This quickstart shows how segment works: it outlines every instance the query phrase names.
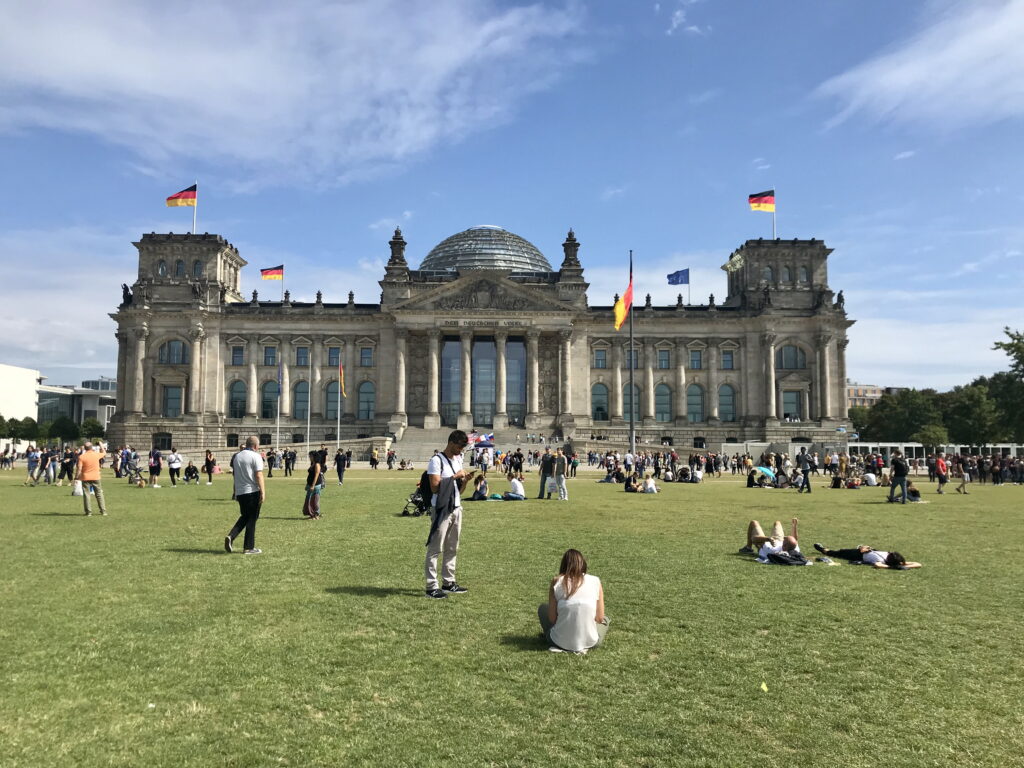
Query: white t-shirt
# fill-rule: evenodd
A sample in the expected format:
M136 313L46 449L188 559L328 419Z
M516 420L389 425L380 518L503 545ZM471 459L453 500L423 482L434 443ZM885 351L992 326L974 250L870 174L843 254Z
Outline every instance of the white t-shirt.
M643 493L657 493L657 488L655 482L653 478L647 478L644 482Z
M264 468L264 461L257 451L246 449L236 454L233 460L234 484L235 496L257 492L260 490L256 477L257 472L262 472Z
M873 550L862 555L862 562L869 565L873 565L877 563L884 563L889 552Z
M765 564L770 563L768 556L770 554L777 554L783 551L783 540L776 541L772 540L763 544L758 553L757 562ZM800 550L798 546L790 551L800 554Z
M454 477L455 474L463 469L463 458L461 453L454 458L449 460L448 457L438 452L430 459L426 470L428 475L438 475L443 479L449 477ZM461 508L461 494L457 488L455 496L455 508ZM436 492L431 498L431 505L436 507L437 497Z
M175 452L173 452L168 455L168 467L171 469L180 469L182 465L182 459L181 455Z
M865 485L870 486L877 486L878 484L876 476L872 473L868 472L863 475L863 480Z
M525 490L522 482L517 478L513 478L510 482L511 488L511 492L515 494L521 495L525 497Z
M566 597L563 585L564 578L560 576L554 586L554 594L557 601L557 620L550 632L552 642L563 650L577 652L590 648L597 644L599 638L595 621L597 604L601 586L599 578L589 574L585 574L581 585L571 597Z

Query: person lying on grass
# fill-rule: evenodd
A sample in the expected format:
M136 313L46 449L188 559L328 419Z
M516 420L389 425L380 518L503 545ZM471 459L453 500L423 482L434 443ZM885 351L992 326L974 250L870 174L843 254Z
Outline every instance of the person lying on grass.
M858 564L871 565L876 568L905 570L922 567L920 563L907 561L899 552L892 551L876 550L869 546L863 545L856 548L842 549L831 549L820 543L815 543L814 548L823 555L846 560L852 564Z
M800 553L798 541L798 518L792 518L790 535L786 537L781 521L774 521L770 536L765 534L758 520L752 520L747 526L747 544L738 551L743 554L752 554L757 553L757 562L765 564L770 563L782 564L783 562L795 564L810 564Z
M538 616L543 634L552 651L567 651L575 653L584 653L603 642L610 621L605 614L603 588L599 578L587 573L587 562L581 553L573 548L563 554L558 575L550 583L548 601L539 605Z

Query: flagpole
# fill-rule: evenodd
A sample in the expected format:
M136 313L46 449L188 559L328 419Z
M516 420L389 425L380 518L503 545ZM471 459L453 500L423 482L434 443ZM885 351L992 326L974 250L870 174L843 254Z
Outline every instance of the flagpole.
M628 308L629 316L629 384L630 398L629 431L630 452L634 458L634 467L636 458L635 426L634 416L636 408L636 395L634 385L634 367L633 326L633 300ZM629 252L630 264L629 286L632 286L633 274L633 260L632 248Z
M277 408L276 423L275 443L280 446L280 417L283 379L281 366L282 362L279 357L278 384Z
M777 202L773 203L772 218L772 240L777 239L776 222L776 213L775 209L777 206ZM777 201L777 190L773 186L773 191L775 194L773 199Z
M309 370L307 390L307 427L306 434L307 446L311 441L311 407L313 396L312 384L313 382L313 349L309 350ZM313 343L317 343L315 339Z
M197 232L197 220L198 198L198 180L196 180L196 193L195 204L193 212L193 228L192 233L194 236Z
M337 420L336 429L336 450L340 450L340 428L341 406L342 389L341 382L341 364L339 360L339 374L337 395L336 408L336 416ZM341 350L339 348L339 355L341 354Z

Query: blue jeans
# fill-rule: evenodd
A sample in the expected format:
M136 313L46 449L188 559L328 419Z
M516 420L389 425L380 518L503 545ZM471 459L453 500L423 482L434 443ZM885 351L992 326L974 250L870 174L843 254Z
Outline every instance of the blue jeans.
M901 477L892 477L888 499L891 502L895 500L894 495L897 487L901 488L901 503L907 503L907 479L906 475Z

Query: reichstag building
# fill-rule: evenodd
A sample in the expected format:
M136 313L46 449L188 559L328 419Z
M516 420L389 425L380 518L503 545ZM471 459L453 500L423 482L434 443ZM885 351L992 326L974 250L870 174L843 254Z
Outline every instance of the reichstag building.
M240 294L240 276L247 263L232 244L219 235L146 234L135 245L139 255L138 277L113 315L119 348L117 410L108 431L113 442L175 444L183 449L228 447L247 434L276 435L279 420L282 443L389 436L398 440L434 437L428 430L479 429L509 436L512 430L560 436L580 443L595 438L626 440L630 410L643 439L687 448L750 441L832 441L846 416L845 355L849 325L841 292L835 297L826 279L829 249L819 240L748 240L726 259L727 294L722 301L655 306L640 293L634 306L634 342L631 348L626 326L614 332L611 296L592 306L576 234L568 232L558 269L529 241L497 226L473 227L443 240L411 269L400 229L394 233L377 303L326 301L319 291L314 302L293 301L268 281L262 293ZM638 287L666 279L637 272ZM339 366L343 367L345 396L340 395Z

